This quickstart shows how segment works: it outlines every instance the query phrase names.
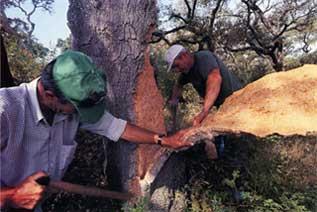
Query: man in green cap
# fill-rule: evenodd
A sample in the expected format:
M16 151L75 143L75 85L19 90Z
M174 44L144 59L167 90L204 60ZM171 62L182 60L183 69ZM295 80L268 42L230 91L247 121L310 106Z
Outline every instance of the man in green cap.
M36 179L49 175L52 180L60 180L64 174L73 157L76 147L75 137L78 127L107 137L114 141L122 139L139 144L154 144L176 149L193 145L181 139L182 133L177 133L170 137L166 137L133 125L113 116L105 110L106 80L104 73L95 66L90 58L82 53L75 51L67 51L48 64L43 70L40 78L16 87L0 89L0 106L1 128L0 149L1 153L0 180L1 184L0 199L1 208L11 207L32 209L38 204L42 197L46 187L36 183Z

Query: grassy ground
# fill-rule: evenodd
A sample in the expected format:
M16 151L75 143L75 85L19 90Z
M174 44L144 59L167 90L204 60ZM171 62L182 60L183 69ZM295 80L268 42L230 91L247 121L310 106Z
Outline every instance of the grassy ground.
M301 173L304 178L306 171L304 165L296 164L297 170L288 175L289 170L294 167L291 161L285 158L279 157L282 155L273 153L268 157L269 152L272 148L284 148L277 143L284 142L282 138L274 138L274 136L264 139L259 139L247 137L238 138L230 137L226 140L225 156L219 160L213 161L208 160L204 155L194 151L189 154L192 159L189 165L191 172L191 179L186 189L189 195L188 211L292 211L317 211L317 181L312 181L304 185L297 180L293 181L295 175ZM317 137L309 138L298 138L313 145ZM269 141L275 139L276 144ZM312 169L316 166L311 166ZM310 166L310 164L305 165Z

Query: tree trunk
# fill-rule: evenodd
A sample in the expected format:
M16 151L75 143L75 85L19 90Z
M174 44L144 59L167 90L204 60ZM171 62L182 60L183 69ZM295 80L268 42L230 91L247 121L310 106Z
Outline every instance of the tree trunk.
M82 51L91 57L96 64L106 72L108 82L107 86L108 92L108 110L116 116L127 120L139 126L161 133L166 131L164 124L163 109L163 99L158 90L154 78L153 69L149 60L149 51L148 42L155 27L156 21L156 4L155 0L142 1L138 0L133 1L127 0L106 1L90 0L70 0L70 7L68 13L69 26L72 32L73 41L72 45L74 49ZM108 142L107 150L109 175L108 178L112 185L139 195L144 195L149 191L152 183L158 174L161 168L169 157L169 153L164 149L154 145L136 145L120 141L118 143Z

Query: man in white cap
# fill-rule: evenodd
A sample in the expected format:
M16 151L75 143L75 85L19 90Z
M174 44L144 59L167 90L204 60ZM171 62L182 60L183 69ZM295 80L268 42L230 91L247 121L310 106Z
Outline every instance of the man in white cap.
M219 107L224 102L225 98L232 94L235 91L242 87L237 77L230 71L227 68L221 60L213 53L207 50L200 51L193 53L191 53L181 45L176 44L170 47L165 55L165 59L168 64L168 71L173 70L181 73L177 82L174 86L172 95L169 101L169 105L177 106L182 91L182 87L187 83L191 83L200 96L205 99L201 112L194 117L193 122L193 126L199 125L207 116L211 107L214 106ZM210 157L210 159L215 159L223 156L225 139L224 136L218 136L214 142L216 144L210 143L205 147L211 149L213 153Z
M209 110L213 106L219 107L224 102L225 98L232 94L235 91L241 88L241 84L236 76L230 71L227 68L221 60L213 53L207 50L200 51L193 53L191 53L181 45L176 44L170 47L165 55L165 59L168 64L168 71L172 70L177 72L181 72L181 74L173 89L173 93L169 102L172 105L177 105L179 97L182 91L182 87L187 83L191 83L200 96L204 99L203 107L200 113L196 115L193 121L193 126L196 126L200 124L208 114Z

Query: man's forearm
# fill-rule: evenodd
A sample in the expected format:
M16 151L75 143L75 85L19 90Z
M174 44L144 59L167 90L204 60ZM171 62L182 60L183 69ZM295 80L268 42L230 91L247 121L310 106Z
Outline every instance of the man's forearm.
M142 128L139 127L128 123L126 126L126 128L123 133L121 137L122 138L131 142L141 144L156 144L155 135L158 135L158 133L153 132L149 130Z
M3 209L9 206L9 201L13 195L15 191L15 188L5 187L1 187L0 192L0 208Z
M183 136L186 131L187 133L187 130L183 130L178 132L173 135L160 137L157 133L144 129L128 123L125 130L122 135L121 138L137 144L158 144L164 147L176 149L193 146L193 143L188 141L184 141L184 137Z
M208 77L206 84L206 92L204 102L203 111L207 113L208 113L209 109L213 106L220 92L220 91L222 80L219 69L216 69L215 71L214 69Z
M210 111L209 110L214 104L219 94L220 88L218 90L218 88L214 86L211 88L209 88L208 92L206 94L204 101L203 111L206 112Z

